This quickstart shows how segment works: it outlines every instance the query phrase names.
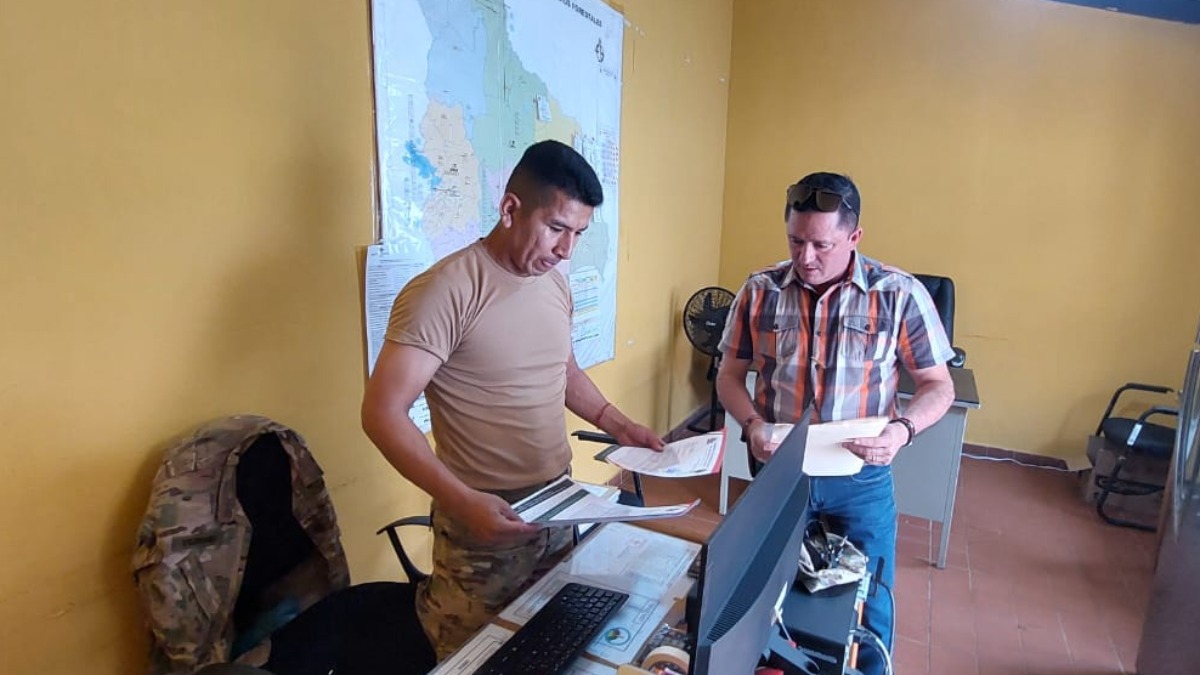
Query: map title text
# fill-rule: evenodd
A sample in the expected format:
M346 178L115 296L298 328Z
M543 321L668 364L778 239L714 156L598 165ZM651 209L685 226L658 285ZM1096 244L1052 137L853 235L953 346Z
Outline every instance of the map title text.
M603 26L602 21L585 9L581 7L576 3L571 0L559 0L563 5L572 9L581 16L589 21L598 27L602 28Z

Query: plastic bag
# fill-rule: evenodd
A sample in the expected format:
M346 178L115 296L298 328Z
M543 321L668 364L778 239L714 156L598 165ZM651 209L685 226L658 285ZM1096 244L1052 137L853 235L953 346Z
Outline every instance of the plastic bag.
M803 546L800 554L798 580L802 581L809 592L815 592L836 586L858 582L865 575L868 559L856 546L840 535L828 532L820 521L813 521L806 529Z

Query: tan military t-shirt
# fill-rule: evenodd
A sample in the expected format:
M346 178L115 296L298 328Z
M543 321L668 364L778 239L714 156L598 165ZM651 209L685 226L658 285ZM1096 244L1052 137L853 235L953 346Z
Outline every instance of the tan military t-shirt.
M571 348L571 300L567 281L555 270L538 277L520 277L504 269L490 255L480 241L445 258L412 280L394 302L386 336L389 340L423 349L443 361L425 391L431 413L432 429L438 456L455 475L472 488L503 490L522 488L560 476L569 466L571 455L565 429L566 368Z

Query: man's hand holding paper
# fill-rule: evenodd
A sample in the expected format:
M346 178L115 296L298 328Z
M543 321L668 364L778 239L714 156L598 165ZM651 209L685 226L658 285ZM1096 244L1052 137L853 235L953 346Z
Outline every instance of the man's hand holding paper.
M845 448L860 458L868 465L883 466L890 465L896 455L907 439L907 435L904 429L897 424L890 424L886 423L879 435L874 436L853 438L844 443Z
M883 438L887 434L888 420L883 417L870 417L809 425L803 470L809 476L841 476L857 474L862 468L865 459L855 449L871 455L873 459L882 456L888 440ZM770 455L794 428L791 424L764 425L771 438L765 442L764 451ZM894 448L887 457L888 463L895 454Z
M708 475L720 470L725 444L725 434L723 430L674 441L657 450L644 447L622 445L605 452L599 457L614 465L639 474L672 478Z
M686 514L700 502L699 498L690 503L656 507L636 507L620 504L596 493L597 486L589 486L575 482L570 477L564 476L547 487L512 505L513 510L524 522L541 527L545 527L605 522L646 520L675 517Z

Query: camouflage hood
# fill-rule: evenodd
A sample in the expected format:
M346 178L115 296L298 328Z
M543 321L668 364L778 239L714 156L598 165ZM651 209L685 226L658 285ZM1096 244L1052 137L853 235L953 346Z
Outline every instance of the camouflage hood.
M234 634L232 617L246 564L253 529L236 495L237 469L241 455L265 434L276 435L291 464L292 512L324 560L329 589L340 589L349 586L349 574L334 511L321 471L298 433L263 416L237 415L206 423L166 451L155 477L146 513L140 526L132 562L133 575L152 637L150 675L189 674L208 664L229 661Z

